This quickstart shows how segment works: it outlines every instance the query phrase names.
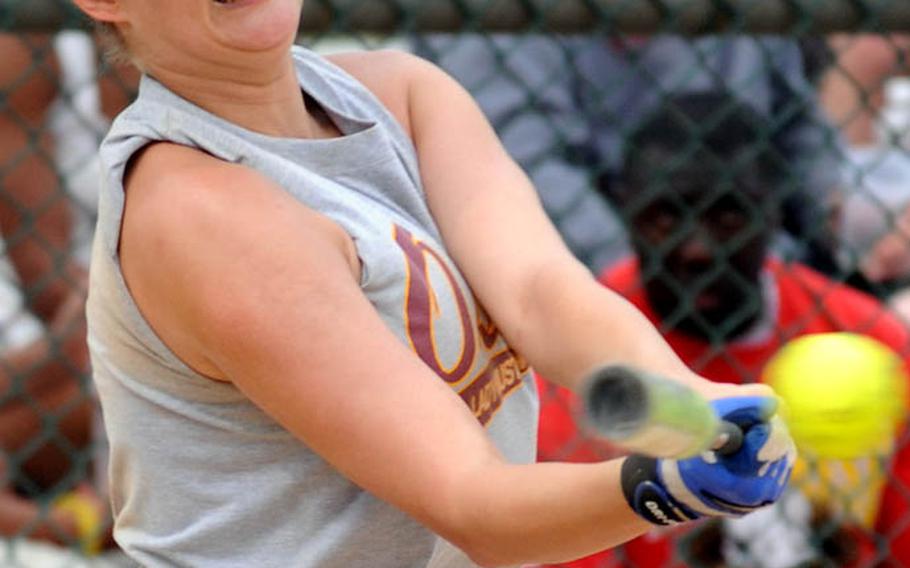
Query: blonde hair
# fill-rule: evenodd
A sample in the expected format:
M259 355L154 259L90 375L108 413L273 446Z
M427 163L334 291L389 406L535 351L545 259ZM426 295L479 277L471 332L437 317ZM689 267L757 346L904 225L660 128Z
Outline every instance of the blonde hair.
M132 54L124 38L115 25L106 22L94 21L95 30L100 41L106 61L112 64L131 64L142 70L140 63Z

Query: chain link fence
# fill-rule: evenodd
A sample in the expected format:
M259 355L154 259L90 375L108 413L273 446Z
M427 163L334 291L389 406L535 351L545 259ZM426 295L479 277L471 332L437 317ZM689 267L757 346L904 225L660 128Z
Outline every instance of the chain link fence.
M767 379L767 364L794 336L850 330L876 338L910 361L904 320L910 317L910 40L910 3L898 0L306 0L300 42L319 51L389 48L410 50L443 66L473 94L509 150L535 183L544 206L573 252L605 283L628 297L648 314L692 367L718 381L747 382ZM98 181L95 150L113 115L133 98L136 72L103 62L86 21L64 0L0 0L0 226L6 253L0 297L0 469L4 486L0 487L0 566L122 565L123 561L105 539L109 523L104 514L104 447L89 376L81 305ZM887 433L860 455L820 455L800 462L797 487L781 505L744 521L710 521L684 530L658 531L617 550L577 561L571 566L730 566L757 567L910 565L910 452L902 436L893 439ZM541 458L590 461L616 452L582 435L572 423L575 399L542 379ZM790 362L789 373L800 376L843 353L829 352ZM861 361L843 364L856 383L885 372ZM831 419L847 440L855 418L842 409ZM886 404L881 397L862 410L882 422Z

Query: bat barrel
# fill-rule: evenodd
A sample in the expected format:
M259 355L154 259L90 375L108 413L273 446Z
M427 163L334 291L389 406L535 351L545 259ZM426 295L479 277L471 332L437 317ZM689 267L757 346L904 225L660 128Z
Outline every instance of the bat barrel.
M605 438L617 441L624 440L633 436L647 426L651 411L652 401L649 395L645 381L641 378L640 373L624 366L612 366L598 369L587 379L585 394L583 398L585 414L589 425L596 433Z
M581 392L582 406L582 422L593 435L601 437L629 451L653 456L678 459L690 457L711 449L724 453L735 451L741 441L741 432L732 424L722 423L707 400L693 390L675 381L625 365L612 365L599 368L589 375Z

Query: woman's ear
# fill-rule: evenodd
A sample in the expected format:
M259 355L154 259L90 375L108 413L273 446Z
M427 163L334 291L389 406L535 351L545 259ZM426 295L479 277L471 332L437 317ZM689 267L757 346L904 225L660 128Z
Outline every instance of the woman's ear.
M92 19L100 22L113 23L121 22L125 19L123 14L120 0L73 0L77 7Z

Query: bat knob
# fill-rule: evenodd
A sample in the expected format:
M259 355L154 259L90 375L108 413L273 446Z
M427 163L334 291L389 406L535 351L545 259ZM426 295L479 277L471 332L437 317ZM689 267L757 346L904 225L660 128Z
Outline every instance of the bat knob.
M744 436L740 427L733 423L725 420L720 422L719 434L714 445L713 450L718 454L722 456L728 456L737 452L742 446L744 440Z

